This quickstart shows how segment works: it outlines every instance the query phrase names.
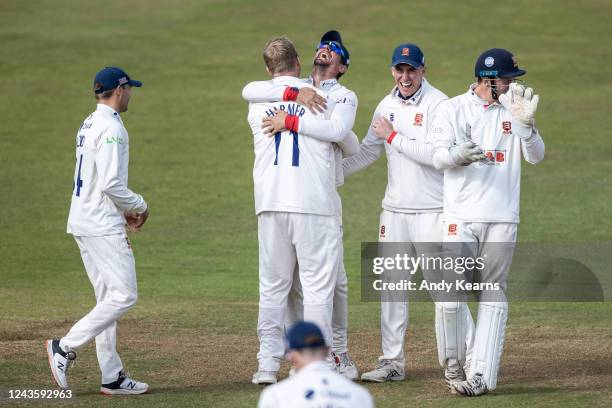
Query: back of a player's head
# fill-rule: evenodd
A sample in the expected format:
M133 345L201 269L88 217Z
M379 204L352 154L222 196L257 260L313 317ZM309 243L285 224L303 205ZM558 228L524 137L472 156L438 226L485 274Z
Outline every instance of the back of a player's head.
M298 57L298 54L293 43L288 38L283 36L284 37L279 37L269 40L264 49L263 54L264 61L271 75L273 75L284 72L292 71L296 66Z
M327 346L321 330L316 324L304 321L297 321L288 331L286 336L289 350L300 354L305 357L314 358L318 356L321 357L327 355Z

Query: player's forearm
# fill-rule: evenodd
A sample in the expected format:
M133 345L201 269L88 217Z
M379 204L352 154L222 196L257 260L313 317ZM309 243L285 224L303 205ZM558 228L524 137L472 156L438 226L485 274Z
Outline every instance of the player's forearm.
M384 149L383 145L364 144L360 145L359 153L355 155L343 160L343 172L344 176L348 176L366 168L375 162L381 155Z
M353 106L337 104L334 109L329 120L324 120L312 118L305 120L300 119L299 126L299 133L322 141L339 143L344 139L346 135L353 127L355 119L356 110Z
M358 138L355 133L351 129L342 141L337 143L340 148L342 152L342 157L347 158L355 155L359 153L360 149L360 144Z
M242 95L243 99L251 103L273 102L282 101L287 86L283 85L277 85L270 81L255 81L248 84L243 88Z
M451 168L457 167L459 166L453 159L447 147L439 147L434 149L432 160L433 166L438 170L445 170Z
M147 209L147 205L142 196L132 191L124 185L118 177L113 177L105 183L105 185L102 189L103 193L111 199L118 208L124 211L131 211L141 213Z
M415 140L411 140L399 133L396 133L391 140L391 146L401 153L407 156L413 160L425 165L433 166L433 145L425 143L420 143Z
M536 164L543 160L545 152L545 146L543 140L539 134L537 128L533 127L531 136L527 138L521 140L521 146L523 155L525 160L531 164Z

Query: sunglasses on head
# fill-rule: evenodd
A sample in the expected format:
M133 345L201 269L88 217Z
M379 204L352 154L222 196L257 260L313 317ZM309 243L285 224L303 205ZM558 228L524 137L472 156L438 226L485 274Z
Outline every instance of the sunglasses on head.
M322 42L318 45L317 50L323 48L329 47L330 50L341 56L343 60L346 58L344 51L342 47L338 42L332 41L326 41Z

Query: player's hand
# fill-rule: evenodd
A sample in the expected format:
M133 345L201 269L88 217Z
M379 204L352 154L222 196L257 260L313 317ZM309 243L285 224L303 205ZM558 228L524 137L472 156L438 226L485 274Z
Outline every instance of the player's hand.
M125 210L124 215L126 222L126 229L130 232L138 232L135 228L135 226L138 222L138 214L130 211L126 211Z
M299 104L306 107L314 114L320 113L324 113L327 107L326 99L320 95L312 88L306 87L302 87L299 91L296 101Z
M458 165L468 165L475 162L487 159L486 155L484 153L480 147L471 141L465 141L460 143L449 148L449 152L453 161Z
M137 213L126 211L124 214L126 221L128 232L139 232L149 216L148 208L142 213Z
M533 126L535 113L536 112L539 100L539 95L535 95L532 88L526 88L522 85L515 83L511 83L507 92L499 96L499 101L511 114L513 118L525 126Z
M387 140L390 134L394 131L393 126L385 117L380 117L373 122L372 128L374 132L377 137L383 140Z
M275 110L275 116L266 117L262 119L262 130L266 136L271 137L276 133L281 131L286 130L285 125L285 119L287 115L286 111L280 110Z

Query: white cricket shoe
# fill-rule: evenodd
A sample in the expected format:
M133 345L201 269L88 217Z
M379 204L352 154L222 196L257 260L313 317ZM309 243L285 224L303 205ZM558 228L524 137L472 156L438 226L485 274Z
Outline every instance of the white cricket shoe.
M464 371L461 367L457 366L458 367L446 367L444 372L444 376L445 382L451 393L456 393L455 389L453 385L464 381L466 380L466 376Z
M357 368L354 362L348 352L344 352L339 354L332 353L335 363L336 367L336 371L341 375L350 380L358 380L359 376Z
M388 381L401 381L405 379L405 374L404 367L397 362L392 360L380 360L376 366L374 370L362 374L361 379L363 381L375 382L382 383Z
M261 385L269 384L273 384L277 383L277 372L273 371L258 371L253 375L252 379L252 383L255 384L263 384Z
M69 388L67 380L68 371L76 359L76 352L72 351L65 352L61 349L59 340L55 339L50 339L45 341L45 345L48 357L50 367L55 383L62 389L67 389Z
M134 395L147 393L149 389L149 384L137 381L129 377L129 374L125 373L121 371L118 376L117 380L111 383L101 385L100 392L105 395Z
M469 397L482 395L488 393L488 389L486 384L481 374L477 373L468 380L453 384L453 386L456 392L464 396L469 396Z

